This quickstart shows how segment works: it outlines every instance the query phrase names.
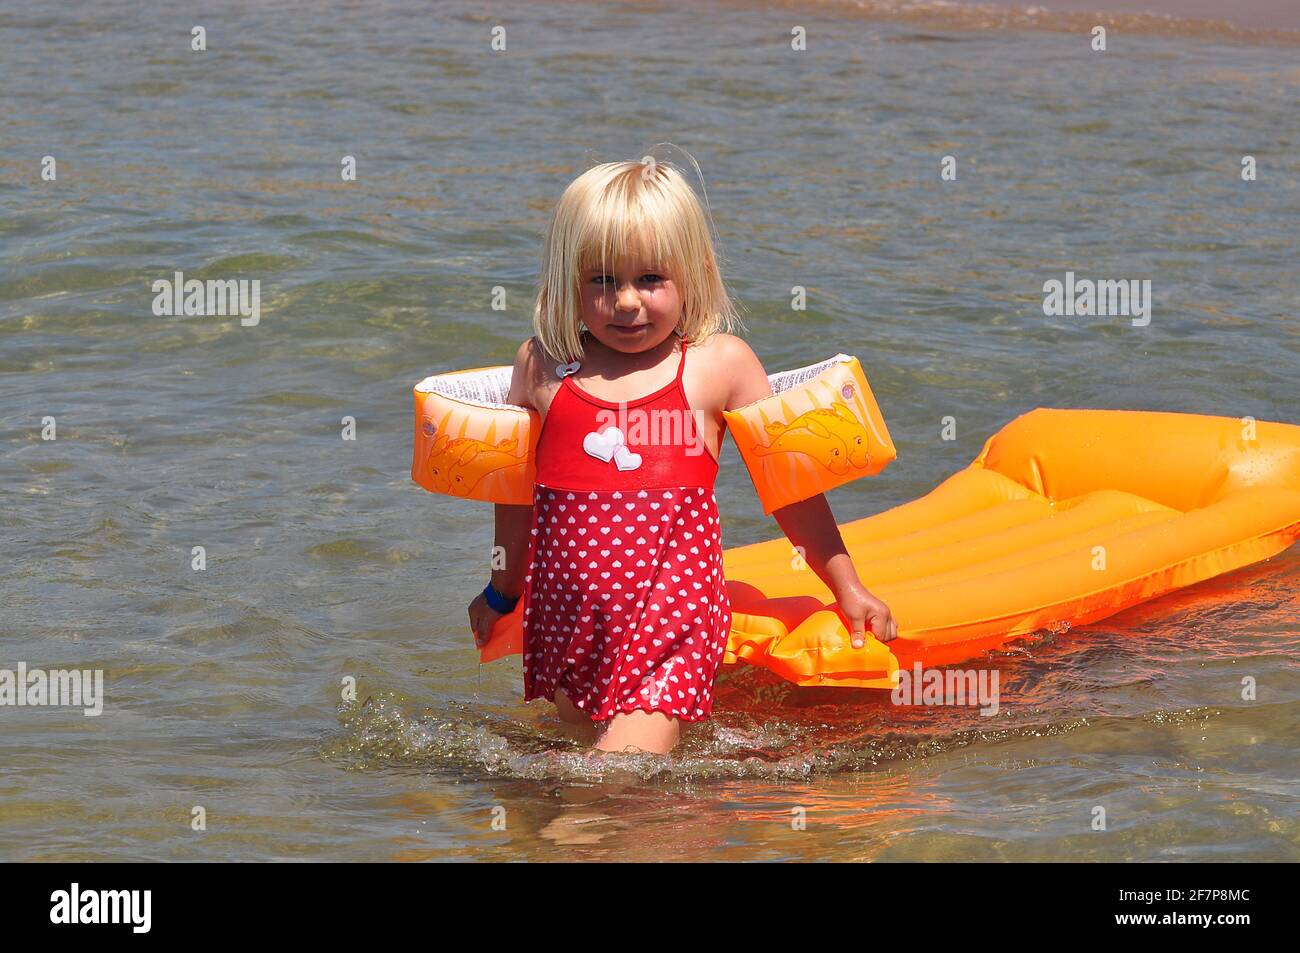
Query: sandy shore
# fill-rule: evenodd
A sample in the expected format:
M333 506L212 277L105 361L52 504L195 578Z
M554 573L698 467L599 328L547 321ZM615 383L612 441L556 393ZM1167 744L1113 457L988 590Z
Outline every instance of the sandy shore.
M1046 2L1015 4L994 1L991 5L1002 6L1036 6L1052 11L1071 11L1121 13L1150 13L1186 19L1218 20L1253 30L1300 30L1300 3L1295 0L1193 0L1050 0ZM962 4L968 0L955 0Z
M1089 31L1094 25L1103 24L1110 30L1143 35L1159 35L1300 47L1300 3L1295 0L1072 0L862 0L717 0L717 6L754 10L817 12L860 19L913 23L922 28L958 30L1028 30L1062 32ZM715 4L700 7L701 14Z

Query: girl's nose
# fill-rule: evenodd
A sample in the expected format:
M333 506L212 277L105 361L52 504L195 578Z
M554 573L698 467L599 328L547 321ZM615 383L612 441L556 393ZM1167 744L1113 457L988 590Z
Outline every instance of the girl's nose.
M638 293L632 284L625 284L619 288L616 297L616 301L619 309L625 311L640 310L640 298Z

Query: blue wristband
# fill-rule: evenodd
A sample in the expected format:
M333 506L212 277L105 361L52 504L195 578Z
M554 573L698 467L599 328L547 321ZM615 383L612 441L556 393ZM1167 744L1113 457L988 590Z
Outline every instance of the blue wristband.
M490 581L482 592L490 608L501 614L508 614L513 611L519 601L518 597L511 599L506 597L495 589Z

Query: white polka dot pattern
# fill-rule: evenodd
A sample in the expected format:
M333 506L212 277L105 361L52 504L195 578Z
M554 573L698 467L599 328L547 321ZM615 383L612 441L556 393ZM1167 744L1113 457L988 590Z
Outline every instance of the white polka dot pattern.
M632 710L658 711L689 722L706 719L711 712L714 680L730 633L731 615L723 576L720 521L713 489L700 487L583 491L534 486L533 557L525 582L523 669L526 701L539 697L551 699L560 687L596 722Z

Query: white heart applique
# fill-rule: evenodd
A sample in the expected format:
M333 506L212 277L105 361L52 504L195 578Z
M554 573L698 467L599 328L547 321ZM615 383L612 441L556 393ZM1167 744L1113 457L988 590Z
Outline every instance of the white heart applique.
M591 432L584 437L583 448L586 453L606 463L613 459L618 448L624 445L625 441L624 433L617 427L610 427L601 433Z
M601 433L591 432L583 438L583 448L586 453L606 463L612 459L620 471L637 470L643 461L641 455L633 452L627 447L625 435L618 427L609 427ZM603 504L603 508L608 510L609 504Z
M614 453L614 460L617 467L620 471L626 471L638 469L642 462L642 455L631 452L625 445L617 448Z

